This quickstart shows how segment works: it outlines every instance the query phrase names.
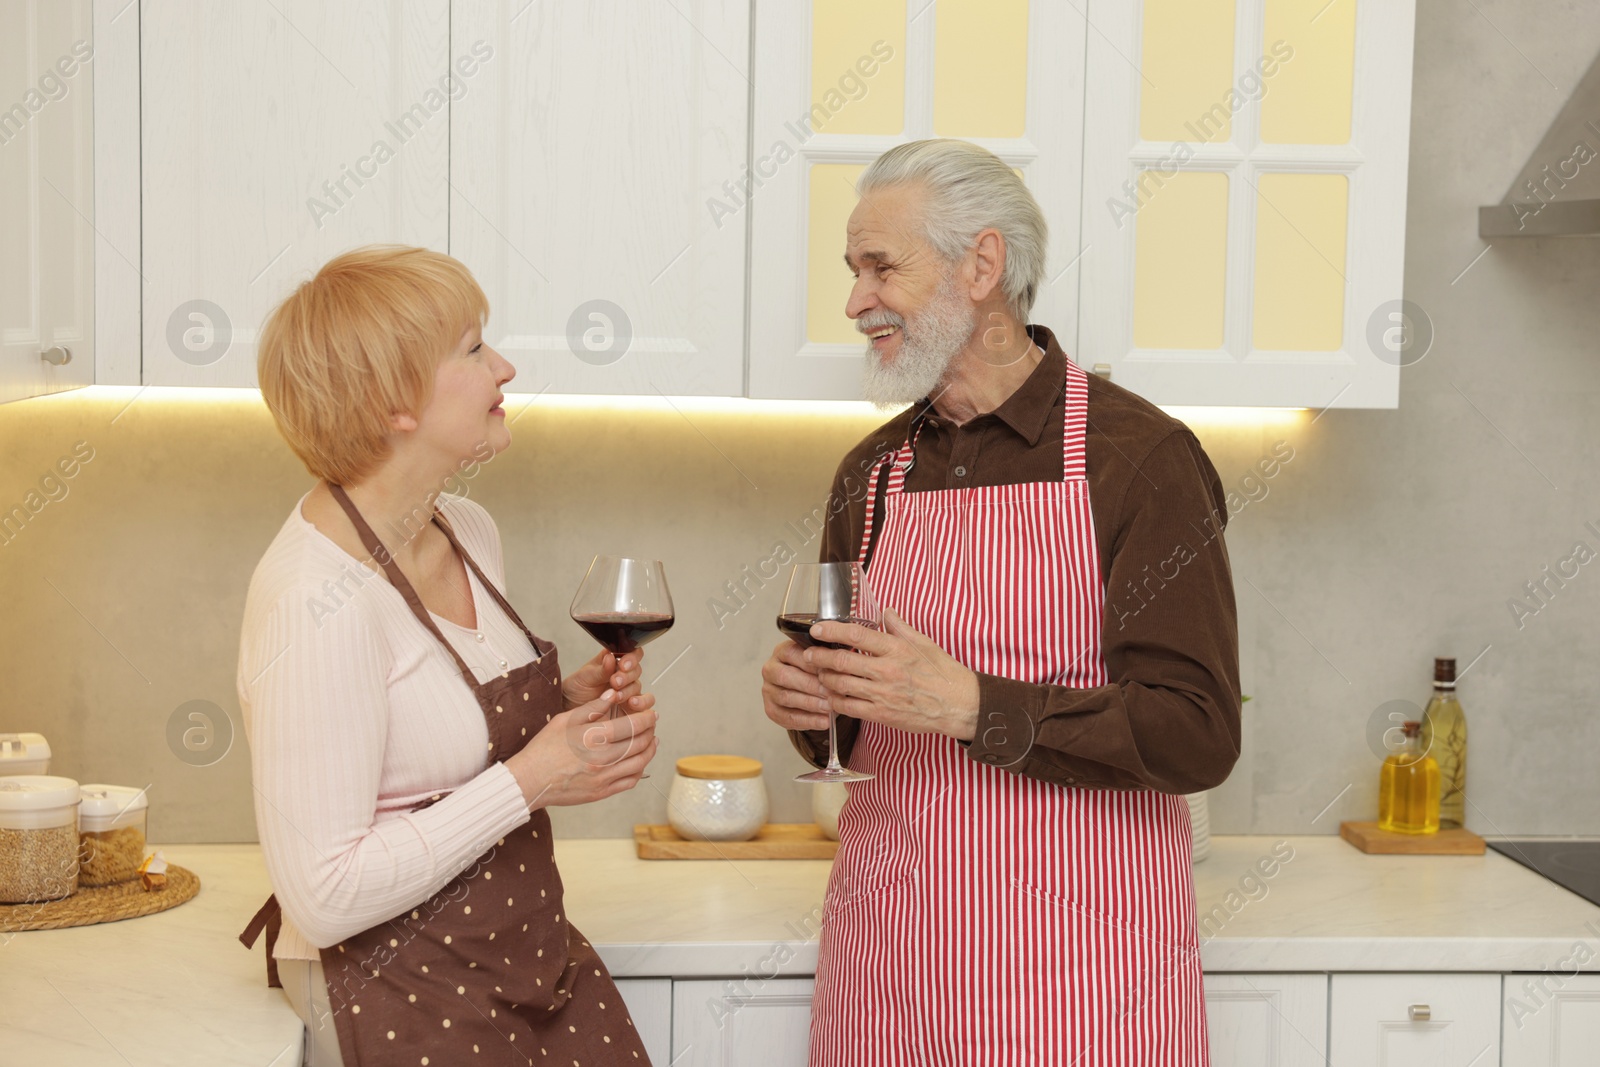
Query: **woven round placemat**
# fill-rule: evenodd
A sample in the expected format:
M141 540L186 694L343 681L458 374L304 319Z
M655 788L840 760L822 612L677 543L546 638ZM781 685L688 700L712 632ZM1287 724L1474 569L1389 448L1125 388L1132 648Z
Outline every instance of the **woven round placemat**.
M72 927L108 922L155 913L175 907L195 897L201 888L198 875L186 868L169 863L166 870L167 882L160 890L145 891L138 877L110 885L80 889L68 897L47 902L0 905L0 932L14 932Z

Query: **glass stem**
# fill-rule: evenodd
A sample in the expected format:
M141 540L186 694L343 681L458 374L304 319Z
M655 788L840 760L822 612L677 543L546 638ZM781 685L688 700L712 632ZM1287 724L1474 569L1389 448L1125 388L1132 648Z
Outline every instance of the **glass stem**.
M837 713L829 711L829 756L827 773L842 773L843 769L838 758L837 733Z

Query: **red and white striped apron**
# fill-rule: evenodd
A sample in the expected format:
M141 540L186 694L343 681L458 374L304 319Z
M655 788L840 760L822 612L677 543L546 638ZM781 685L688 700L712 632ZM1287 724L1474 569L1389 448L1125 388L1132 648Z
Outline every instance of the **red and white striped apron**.
M878 777L850 784L826 900L811 1028L810 1067L994 1067L1023 1064L1080 1067L1192 1067L1209 1063L1191 867L1191 830L1185 798L1151 791L1109 791L1056 786L973 760L953 738L862 722L849 765ZM1068 360L1062 481L905 494L903 488L916 440L903 443L889 468L881 530L868 567L876 598L971 669L1030 682L1092 688L1107 683L1100 636L1104 597L1085 472L1086 375ZM871 542L877 471L870 485L861 557Z

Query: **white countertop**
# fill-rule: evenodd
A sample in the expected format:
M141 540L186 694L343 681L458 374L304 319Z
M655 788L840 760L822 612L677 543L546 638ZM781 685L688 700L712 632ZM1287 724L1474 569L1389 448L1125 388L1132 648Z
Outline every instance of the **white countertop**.
M1496 853L1475 857L1365 856L1336 837L1214 837L1210 857L1195 868L1198 910L1214 917L1201 936L1206 971L1502 971L1554 969L1582 941L1592 949L1589 970L1600 970L1600 909ZM301 1026L279 991L266 987L262 950L246 951L235 937L270 891L257 845L167 845L166 857L199 873L203 886L198 898L161 914L82 928L0 935L0 1060L68 1067L124 1063L134 1067L298 1067ZM825 861L640 861L625 840L568 840L555 844L571 919L595 945L616 977L729 977L813 974L820 907L830 864ZM1255 865L1275 849L1294 854L1263 879Z
M1336 836L1278 837L1213 837L1210 857L1195 867L1197 910L1202 916L1241 889L1241 879L1282 840L1294 849L1294 857L1265 882L1266 896L1246 904L1212 935L1202 927L1202 960L1205 971L1484 971L1545 970L1570 957L1574 943L1588 941L1592 955L1584 970L1600 970L1600 908L1493 850L1482 856L1368 856Z
M1225 836L1212 838L1210 857L1195 866L1197 910L1202 917L1202 961L1206 971L1487 971L1544 970L1569 957L1574 942L1588 940L1593 955L1585 970L1600 970L1600 908L1493 851L1483 856L1368 856L1336 837ZM825 861L640 861L630 840L557 841L557 860L565 883L570 917L585 932L615 976L669 976L810 975L816 970L815 934L830 864ZM1292 859L1267 865L1273 877L1262 878L1258 863L1276 850Z
M270 892L258 845L240 845L159 845L167 860L195 871L202 882L199 894L187 903L157 914L90 926L0 935L0 1064L57 1067L300 1067L303 1026L278 989L268 988L259 940L254 952L245 950L236 937Z

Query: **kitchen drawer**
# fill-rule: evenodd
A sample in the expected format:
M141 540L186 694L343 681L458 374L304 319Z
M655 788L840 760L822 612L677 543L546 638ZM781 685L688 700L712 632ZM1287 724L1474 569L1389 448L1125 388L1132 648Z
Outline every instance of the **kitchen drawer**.
M1342 1067L1377 1067L1404 1063L1408 1067L1493 1067L1498 1063L1501 1005L1501 976L1497 974L1334 974L1331 979L1330 1061Z

